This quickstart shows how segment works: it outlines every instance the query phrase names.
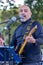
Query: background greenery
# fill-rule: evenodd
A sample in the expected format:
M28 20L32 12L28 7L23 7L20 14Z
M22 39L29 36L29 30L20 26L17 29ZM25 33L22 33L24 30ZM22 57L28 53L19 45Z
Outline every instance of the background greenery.
M7 43L8 45L8 38L9 40L8 34L8 30L6 30L2 32L3 29L7 24L9 22L2 24L1 23L7 21L5 20L11 19L12 16L16 16L17 18L19 10L19 9L21 5L20 4L18 8L17 6L11 4L12 3L8 3L10 4L10 8L8 11L6 8L3 8L3 10L0 10L0 31L4 36L5 41L5 45ZM43 0L35 0L36 2L37 3L32 3L35 1L33 0L25 0L24 3L24 4L28 5L31 9L33 16L32 14L32 18L38 20L43 26ZM16 28L20 23L20 21L19 21L15 23L13 23L10 27L10 31L11 35L10 39L11 39L15 29L16 29ZM12 6L14 7L11 7ZM42 47L43 47L43 46L42 45Z

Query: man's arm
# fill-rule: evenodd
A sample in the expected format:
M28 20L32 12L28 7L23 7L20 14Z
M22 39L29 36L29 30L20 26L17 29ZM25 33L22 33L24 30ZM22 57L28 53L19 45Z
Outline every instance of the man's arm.
M39 45L43 44L43 28L42 27L40 28L39 26L39 30L38 34L39 32L37 39L36 38L36 43L41 44Z

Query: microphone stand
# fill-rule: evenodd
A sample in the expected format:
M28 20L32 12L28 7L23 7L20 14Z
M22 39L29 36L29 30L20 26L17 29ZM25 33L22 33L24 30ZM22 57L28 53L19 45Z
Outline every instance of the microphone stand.
M0 23L0 25L6 23L10 22L9 21L9 19L5 20L5 21Z
M10 53L10 36L11 38L10 30L11 30L9 26L8 31L8 45L9 43L8 47L8 49L6 45L3 46L5 46L4 51L5 52L4 55L4 65L6 65L6 49L8 52L8 56L9 54L8 59L8 61L9 65L13 65L13 54Z
M8 41L10 47L10 35L11 37L10 30L11 30L9 26L8 31L8 36L9 40Z
M9 23L7 22L1 22L0 25L5 23Z
M9 26L8 31L8 35L9 41L8 39L9 47L9 65L13 65L13 54L10 53L10 36L11 38L10 30L11 30Z

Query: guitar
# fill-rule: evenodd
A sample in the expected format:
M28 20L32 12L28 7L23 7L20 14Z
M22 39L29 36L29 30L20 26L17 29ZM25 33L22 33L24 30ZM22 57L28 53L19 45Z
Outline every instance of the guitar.
M19 55L21 55L23 52L26 45L27 44L26 39L25 40L21 47L19 51ZM32 29L28 35L29 36L30 36L36 31L37 27L37 25L35 25Z

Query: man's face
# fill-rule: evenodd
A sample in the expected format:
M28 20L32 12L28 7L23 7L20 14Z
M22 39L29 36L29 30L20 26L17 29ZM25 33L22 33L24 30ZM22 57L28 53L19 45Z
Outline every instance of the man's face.
M32 13L31 12L29 7L25 5L23 5L23 7L22 5L20 9L19 16L22 18L20 19L23 23L24 22L31 18Z

